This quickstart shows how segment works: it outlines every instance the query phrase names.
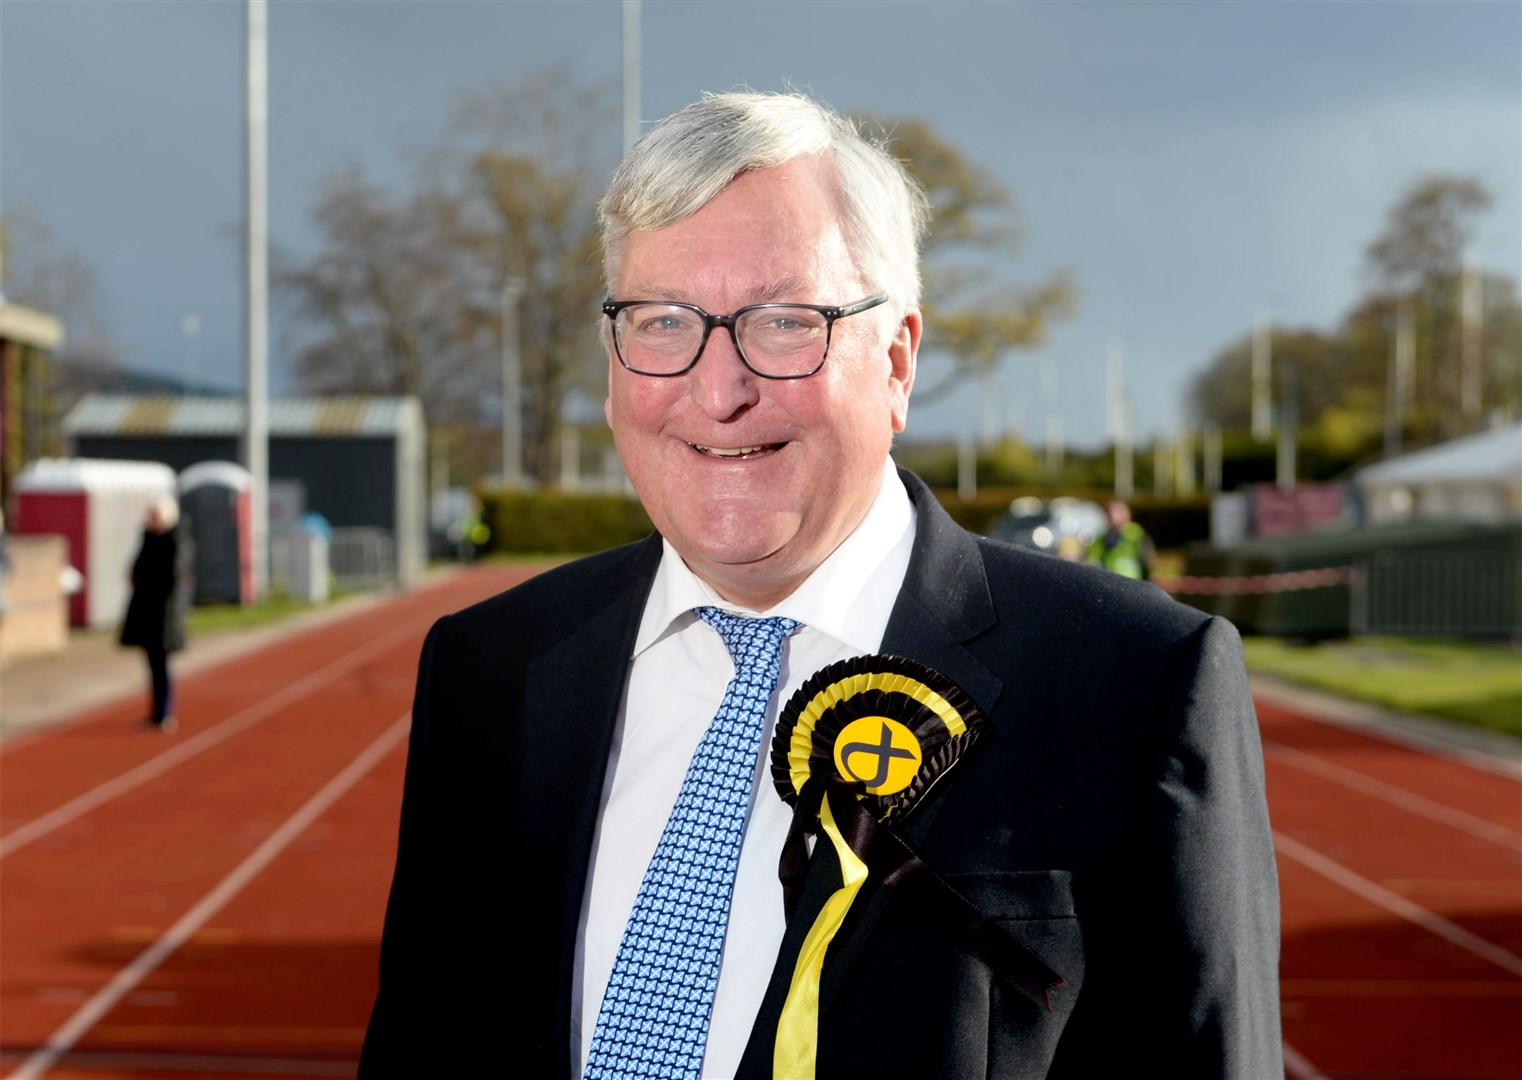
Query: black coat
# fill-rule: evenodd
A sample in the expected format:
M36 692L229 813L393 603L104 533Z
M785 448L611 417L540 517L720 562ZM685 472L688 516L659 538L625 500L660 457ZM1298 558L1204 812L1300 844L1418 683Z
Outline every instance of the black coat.
M1006 987L917 910L911 897L871 885L830 947L820 990L818 1078L864 1077L1110 1080L1157 1064L1170 1078L1251 1080L1283 1075L1278 1012L1278 897L1257 730L1238 639L1231 625L1176 603L1147 583L977 538L957 528L915 476L902 474L918 513L914 553L881 649L920 661L948 676L976 702L995 730L901 827L929 865L1066 980L1047 1012ZM386 921L379 993L359 1069L364 1080L423 1076L568 1080L575 944L603 783L630 653L662 547L656 538L560 568L436 624L422 650L395 875ZM832 862L816 850L738 1076L768 1078L779 1012L804 934L832 886Z
M120 642L126 646L161 647L168 652L180 650L185 646L192 543L182 525L162 533L144 532L142 544L133 565L131 576L133 590L122 628Z

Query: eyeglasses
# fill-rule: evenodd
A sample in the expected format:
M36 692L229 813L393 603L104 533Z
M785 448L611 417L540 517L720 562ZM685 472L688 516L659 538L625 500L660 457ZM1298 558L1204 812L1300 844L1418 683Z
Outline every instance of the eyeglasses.
M888 296L880 294L845 306L768 303L745 306L729 315L710 315L694 304L644 300L603 301L602 312L612 321L615 352L624 367L635 373L657 377L674 377L689 371L697 362L714 327L727 328L746 367L756 375L770 379L800 379L815 374L825 363L834 322L885 303Z

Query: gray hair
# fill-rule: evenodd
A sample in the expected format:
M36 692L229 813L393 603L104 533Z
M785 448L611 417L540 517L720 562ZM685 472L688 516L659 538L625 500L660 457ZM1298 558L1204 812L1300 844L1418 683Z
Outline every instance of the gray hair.
M870 287L886 292L899 312L920 300L919 245L929 220L929 206L922 188L883 144L865 137L854 123L802 94L741 91L708 95L659 122L627 152L598 207L605 275L610 291L618 279L624 244L631 230L656 230L673 224L700 210L741 173L778 166L804 155L817 154L834 166L842 215L842 232L857 269Z

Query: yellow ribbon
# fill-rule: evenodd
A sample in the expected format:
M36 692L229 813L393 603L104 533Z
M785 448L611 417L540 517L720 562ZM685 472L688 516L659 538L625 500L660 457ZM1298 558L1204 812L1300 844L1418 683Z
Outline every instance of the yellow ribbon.
M813 1080L816 1066L819 1014L819 990L825 954L867 876L868 867L851 849L842 835L826 798L821 801L820 818L824 834L829 838L840 864L843 883L828 899L813 924L801 948L787 997L782 1009L774 1050L774 1080Z

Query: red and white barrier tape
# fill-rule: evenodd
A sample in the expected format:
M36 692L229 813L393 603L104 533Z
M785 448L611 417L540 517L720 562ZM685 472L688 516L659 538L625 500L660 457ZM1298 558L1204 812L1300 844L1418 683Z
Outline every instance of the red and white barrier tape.
M1329 567L1249 576L1229 577L1182 576L1158 579L1157 584L1170 593L1197 595L1224 595L1257 594L1306 590L1348 584L1353 580L1351 567Z

